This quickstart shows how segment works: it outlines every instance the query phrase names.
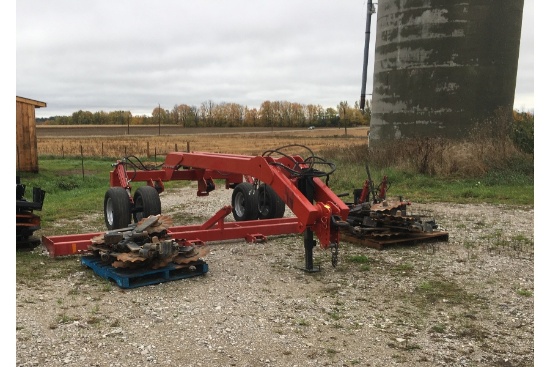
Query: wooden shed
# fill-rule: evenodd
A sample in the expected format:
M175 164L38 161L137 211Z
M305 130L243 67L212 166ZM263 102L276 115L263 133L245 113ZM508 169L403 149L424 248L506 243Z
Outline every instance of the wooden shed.
M16 96L16 149L17 171L38 173L38 158L37 145L36 126L35 109L48 106L44 102Z

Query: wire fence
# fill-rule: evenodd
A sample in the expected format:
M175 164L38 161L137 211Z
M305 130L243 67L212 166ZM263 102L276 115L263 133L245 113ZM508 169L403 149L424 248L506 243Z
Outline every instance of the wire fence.
M157 158L162 159L171 152L202 152L249 155L255 156L262 155L267 149L274 149L292 144L307 146L317 153L323 150L332 148L343 149L352 146L365 144L365 137L368 129L353 129L346 133L342 130L337 129L301 130L288 130L276 132L266 131L253 132L226 130L213 131L207 134L181 135L174 134L141 136L137 135L120 135L114 130L106 126L104 130L93 129L94 135L87 135L90 131L80 131L80 136L76 135L79 131L70 131L71 135L66 135L66 131L62 129L56 134L50 131L50 135L37 137L37 150L25 148L23 144L18 145L18 149L28 149L17 153L23 158L31 153L39 156L111 159L119 159L124 157L133 156L143 159Z
M149 158L160 156L164 156L171 152L187 151L191 151L191 142L174 143L166 142L156 142L152 143L148 141L136 142L133 143L107 142L94 143L90 142L80 142L64 141L57 144L53 144L49 142L38 142L38 155L51 156L64 158L75 157L115 158L130 156L144 157Z

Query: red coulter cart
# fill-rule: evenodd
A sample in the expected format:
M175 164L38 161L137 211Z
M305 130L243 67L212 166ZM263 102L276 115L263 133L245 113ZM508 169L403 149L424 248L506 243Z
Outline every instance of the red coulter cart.
M302 146L287 146L265 152L260 156L253 156L199 152L172 152L167 155L164 162L159 167L147 167L134 157L128 157L115 163L110 174L110 187L104 196L104 215L108 233L132 229L147 218L161 214L161 202L159 194L164 191L164 183L173 180L188 180L197 182L197 196L206 196L216 188L215 180L225 181L225 188L233 190L231 204L222 208L211 218L201 225L168 227L166 234L176 242L182 251L188 246L198 243L243 238L250 242L265 241L265 236L298 233L304 233L305 271L316 271L313 262L313 249L316 245L315 234L322 249L331 249L333 266L337 265L340 229L349 227L346 219L350 208L327 185L329 175L335 171L334 165L315 155L307 148ZM88 252L92 241L99 233L43 237L43 242L52 257ZM306 148L311 154L308 158L285 154L283 150L292 147ZM143 182L147 184L132 192L131 182ZM283 217L286 206L294 213L295 217ZM224 218L232 212L235 222L225 222Z

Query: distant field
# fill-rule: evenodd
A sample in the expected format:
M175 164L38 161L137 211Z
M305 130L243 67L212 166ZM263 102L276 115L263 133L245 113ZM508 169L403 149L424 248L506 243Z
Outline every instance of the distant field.
M39 155L72 156L119 157L134 155L140 157L160 155L173 151L196 151L253 155L260 155L267 150L293 144L304 145L316 152L325 148L366 144L368 127L344 128L291 129L287 128L278 129L264 128L186 128L171 126L136 126L127 127L119 126L37 126L38 151Z

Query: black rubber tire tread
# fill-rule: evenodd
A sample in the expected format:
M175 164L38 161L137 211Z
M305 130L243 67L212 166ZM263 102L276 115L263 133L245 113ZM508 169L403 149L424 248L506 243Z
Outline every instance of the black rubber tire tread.
M29 236L29 237L22 239L17 238L16 246L16 250L19 251L31 251L33 250L41 244L41 240L39 237L35 236Z
M104 199L104 217L106 226L108 230L111 230L128 227L131 222L131 203L128 194L124 188L120 187L111 187L106 193ZM109 220L108 209L110 205L112 221Z
M161 202L160 197L158 191L154 187L148 186L142 186L137 189L134 195L134 207L132 211L135 224L138 223L141 219L146 218L152 215L157 215L161 214Z
M258 219L266 219L283 218L285 211L285 203L278 195L268 184L262 183L258 189L258 200L259 212Z
M233 190L231 202L232 206L232 211L235 221L245 221L258 219L258 207L257 192L253 184L246 182L242 182L236 186Z

